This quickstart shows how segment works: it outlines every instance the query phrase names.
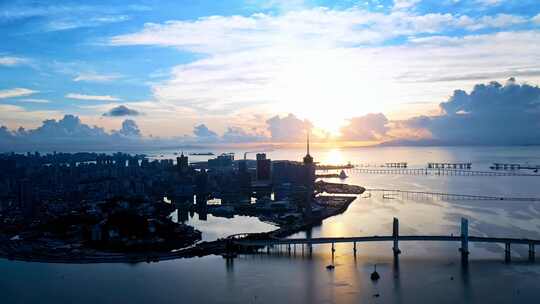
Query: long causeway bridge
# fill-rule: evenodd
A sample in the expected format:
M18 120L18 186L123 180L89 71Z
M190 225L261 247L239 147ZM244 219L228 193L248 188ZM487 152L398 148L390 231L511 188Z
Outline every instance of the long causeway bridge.
M399 247L399 241L430 242L460 242L461 246L459 249L463 261L467 261L469 253L469 243L488 243L503 244L505 247L505 261L510 263L511 257L511 245L528 245L529 253L529 261L535 262L535 246L540 244L540 239L512 238L491 237L479 236L470 236L468 232L468 219L461 218L461 233L459 236L447 235L399 235L399 222L397 218L393 218L393 231L392 235L382 236L337 237L305 238L273 239L256 239L250 234L240 234L229 237L229 241L235 245L244 248L262 248L266 247L268 253L272 247L283 245L287 246L287 250L291 253L291 245L296 252L296 245L300 245L303 254L305 247L311 255L313 245L322 244L331 244L332 255L335 251L335 243L351 243L353 246L353 252L356 254L358 243L374 242L393 242L392 250L395 256L401 254Z
M495 196L477 195L461 194L443 193L437 192L415 191L391 189L366 189L365 192L371 195L372 192L381 193L384 199L393 199L397 198L412 199L435 199L460 201L467 200L511 201L532 202L540 202L540 198L530 197L517 197Z

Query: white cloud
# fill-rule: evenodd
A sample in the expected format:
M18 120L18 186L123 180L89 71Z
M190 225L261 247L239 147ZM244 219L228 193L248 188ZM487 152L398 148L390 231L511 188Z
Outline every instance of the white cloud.
M421 1L422 0L394 0L394 4L393 9L396 10L400 10L409 9L413 7Z
M140 32L112 37L110 41L111 45L155 45L176 47L181 49L199 53L213 54L227 52L235 52L258 48L279 47L283 48L300 47L310 48L317 47L347 47L361 45L373 45L400 36L433 33L451 28L463 27L459 16L438 13L418 15L405 11L397 11L387 14L356 8L344 10L332 10L325 7L288 12L282 15L256 14L247 17L241 16L214 16L202 18L192 21L170 21L163 24L147 23ZM500 20L485 19L489 23L481 27L487 27L500 24ZM469 18L472 24L482 23L482 20Z
M28 61L27 59L19 57L5 56L0 56L0 66L13 66L27 63Z
M540 14L538 14L531 19L532 21L533 22L538 25L540 25Z
M530 21L527 18L520 16L505 14L499 14L494 16L484 16L480 18L475 22L470 22L464 27L470 30L478 30L486 28L502 28L525 23Z
M105 16L98 16L90 18L74 18L71 16L52 20L48 22L44 30L47 31L59 31L68 30L85 27L95 27L111 23L116 23L126 21L130 19L130 17L126 15L107 15Z
M40 103L42 104L46 103L50 103L50 100L45 99L29 98L25 98L23 99L19 99L20 102L36 103Z
M70 93L65 96L67 98L81 100L85 100L104 101L119 101L122 99L108 95L89 95L74 93Z
M16 88L12 89L0 90L0 99L11 98L25 96L31 95L39 92L37 91L25 88Z
M239 113L285 114L291 112L301 119L309 119L318 127L339 131L342 119L373 112L388 112L403 104L420 102L438 104L456 87L468 88L484 77L506 78L521 73L529 81L539 81L540 57L540 34L536 31L503 32L477 35L467 32L488 28L502 28L531 21L520 16L502 15L475 17L447 14L416 14L409 10L399 10L386 13L371 12L358 8L339 10L316 8L292 11L277 15L257 14L250 16L213 16L190 21L172 21L161 24L149 23L139 32L114 37L109 41L113 45L154 45L174 48L208 55L201 59L174 67L168 80L152 84L154 96L161 103L195 111L199 115L213 115L217 117L234 117ZM390 43L384 46L379 43L404 36L407 42L397 45ZM445 31L465 30L465 37L444 36ZM425 84L437 81L437 86Z
M499 5L504 1L502 0L476 0L477 3L484 6L495 6Z
M73 80L73 81L77 82L81 81L94 82L106 82L110 81L115 80L122 77L119 75L108 75L92 73L81 73L76 76Z

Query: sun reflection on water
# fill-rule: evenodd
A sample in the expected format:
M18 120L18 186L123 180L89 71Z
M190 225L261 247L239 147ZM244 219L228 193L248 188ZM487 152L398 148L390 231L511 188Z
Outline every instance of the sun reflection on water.
M328 151L328 152L324 154L321 160L321 163L326 164L336 165L340 164L344 164L346 161L343 154L341 150L337 148L335 148Z

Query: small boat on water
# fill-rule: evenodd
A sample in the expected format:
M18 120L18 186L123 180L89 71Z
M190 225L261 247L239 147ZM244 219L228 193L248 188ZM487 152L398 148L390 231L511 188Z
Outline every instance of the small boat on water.
M339 173L339 178L342 179L344 179L348 177L344 170L341 170L340 175Z
M377 281L380 277L380 276L376 270L376 265L374 265L374 270L371 274L370 277L372 281Z
M329 265L327 265L326 268L328 270L334 270L335 266L331 264Z

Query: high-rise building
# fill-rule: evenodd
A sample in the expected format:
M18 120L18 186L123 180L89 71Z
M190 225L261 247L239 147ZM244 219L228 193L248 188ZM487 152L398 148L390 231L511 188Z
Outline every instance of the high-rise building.
M188 165L189 167L188 160L188 156L184 156L183 151L179 157L177 157L177 163L178 171L181 173L186 173L188 170Z
M258 153L256 156L257 163L257 167L256 176L258 181L269 180L271 179L271 160L266 158L266 154L264 153Z

